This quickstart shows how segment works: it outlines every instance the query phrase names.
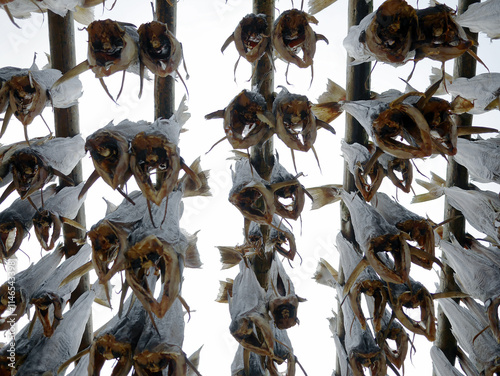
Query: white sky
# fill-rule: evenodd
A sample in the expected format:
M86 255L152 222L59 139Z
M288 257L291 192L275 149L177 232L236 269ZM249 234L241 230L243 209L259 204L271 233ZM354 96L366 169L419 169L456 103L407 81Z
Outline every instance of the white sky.
M217 245L233 246L243 242L241 214L226 200L231 186L230 166L231 146L225 141L206 154L210 147L223 136L222 120L204 120L206 114L225 107L243 88L250 89L251 65L241 59L234 83L233 68L238 56L233 44L221 55L220 48L242 17L251 12L252 1L245 0L181 0L178 5L177 37L182 42L190 79L186 81L189 91L188 105L191 118L186 125L188 132L181 134L180 146L181 155L188 164L201 155L202 168L211 170L212 197L184 199L185 209L180 225L191 233L199 231L198 247L204 266L198 270L185 270L182 295L192 309L191 320L186 324L184 350L189 355L203 344L199 370L203 375L228 374L237 344L228 331L230 320L228 306L214 302L222 279L235 277L237 270L221 271ZM298 295L308 300L299 307L300 324L288 330L297 357L309 375L330 375L335 367L335 350L327 319L337 307L334 291L311 280L319 259L324 258L337 268L339 258L333 241L339 230L339 203L314 211L309 210L310 202L308 198L301 221L292 223L302 261L297 257L291 266L284 262ZM314 61L314 80L310 88L311 70L290 66L288 79L292 86L286 85L284 78L286 64L276 62L275 86L284 85L293 93L306 94L313 103L325 89L327 77L345 87L346 54L341 42L347 33L347 0L340 0L316 16L320 23L312 28L329 39L329 45L319 40ZM115 124L124 119L153 121L153 82L146 82L142 98L138 99L139 79L137 75L127 74L124 90L117 106L108 98L91 72L80 75L85 90L79 106L81 132L84 138L113 119ZM18 21L21 31L12 25L4 12L0 12L0 66L30 67L35 52L39 68L47 63L44 54L49 52L46 16L36 15L26 21ZM325 184L342 183L343 165L339 145L344 133L344 116L331 123L338 135L320 130L315 146L321 165L321 173L312 152L296 153L297 169L306 175L299 179L306 188ZM138 25L152 20L150 2L145 0L119 0L111 12L96 8L96 19L109 18ZM102 196L118 204L122 197L100 180L90 189L86 203L87 229L104 216L105 211ZM404 92L405 84L397 78L407 78L413 64L397 68L379 63L372 74L372 90L378 92L393 88ZM405 373L409 375L430 374L429 341L416 337L415 346L418 351L406 360ZM479 55L492 72L499 71L497 44L481 37ZM411 84L418 90L425 91L432 66L439 67L439 63L424 61L418 64ZM422 215L428 214L436 223L443 219L443 198L427 204L411 205L410 209ZM446 162L441 156L425 161L418 161L419 170L427 174L431 170L445 178ZM412 277L422 282L434 293L437 273L413 266ZM22 125L13 118L8 130L1 142L8 143L23 139ZM87 31L76 30L77 64L86 58ZM399 193L386 178L381 189L408 206L412 195ZM290 153L276 137L275 144L282 164L293 173ZM22 249L29 254L32 262L41 256L40 248L33 235L30 242L23 243ZM95 329L112 316L109 310L96 305L94 309ZM477 116L476 124L498 128L496 113ZM46 128L41 119L37 119L29 127L29 137L46 134ZM115 97L118 92L121 78L119 74L106 80L109 90ZM290 1L277 1L276 14L292 7ZM84 159L84 178L94 170L87 154ZM186 90L179 81L176 90L176 107ZM50 108L42 114L53 130L53 122ZM21 265L29 262L24 254L18 253ZM423 193L423 189L414 183L415 193ZM445 70L452 74L452 63L448 62ZM134 190L135 182L131 178L128 188ZM485 68L478 64L478 73L484 72ZM374 9L378 7L382 1L375 1ZM415 178L425 179L415 171ZM453 9L457 2L447 3ZM408 1L414 7L417 1ZM119 278L115 290L119 290Z

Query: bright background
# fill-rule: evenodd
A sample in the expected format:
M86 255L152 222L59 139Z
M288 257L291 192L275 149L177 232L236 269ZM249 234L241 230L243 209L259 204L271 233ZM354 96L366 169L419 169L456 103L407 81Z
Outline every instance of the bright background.
M232 43L222 55L219 49L244 15L252 12L252 2L248 0L183 0L178 3L177 37L183 45L185 59L190 77L186 82L189 92L188 104L191 115L179 144L182 156L188 165L200 155L203 169L210 169L212 197L184 199L185 208L181 226L191 233L198 231L198 246L204 266L197 270L185 269L182 295L192 309L191 320L186 324L184 350L189 355L203 345L199 370L204 375L228 374L237 344L228 331L230 320L228 306L215 302L221 280L236 277L236 268L222 272L217 245L232 246L243 243L243 217L227 200L231 184L231 148L228 142L222 142L206 155L212 145L224 136L221 120L204 120L206 114L226 107L234 96L244 88L250 89L251 66L241 59L234 80L233 69L238 55ZM319 259L324 258L337 268L338 256L334 240L339 230L339 203L314 211L309 210L311 200L307 199L306 207L299 221L292 223L300 256L293 263L284 265L295 286L296 294L307 299L299 308L300 324L288 330L297 357L309 375L330 375L335 367L335 348L327 320L338 307L334 290L318 284L312 279ZM314 79L310 87L311 70L290 66L287 86L285 78L286 63L276 61L275 86L285 85L291 93L305 94L313 103L325 89L328 77L345 88L346 55L342 42L347 33L347 0L340 0L315 16L320 23L312 28L329 39L329 45L319 40L314 61ZM117 105L109 99L90 71L79 76L83 83L84 93L79 103L81 133L84 138L113 120L115 124L124 119L153 121L153 81L146 82L142 99L138 98L139 76L127 73L124 90ZM47 61L45 54L49 52L46 16L36 15L26 20L18 20L21 30L12 25L4 12L0 12L0 66L29 67L36 52L38 66L42 67ZM344 134L344 116L331 123L338 135L320 130L315 146L321 165L320 170L312 153L295 153L298 172L305 173L299 180L306 188L327 184L342 184L343 162L339 144ZM145 0L118 0L112 12L98 6L95 10L96 19L113 19L138 25L152 20L150 2ZM105 215L104 197L118 205L122 197L100 180L90 189L86 203L87 229ZM405 90L405 83L398 78L407 78L412 68L412 63L397 68L382 64L376 66L371 79L373 92L382 92L388 89ZM386 178L381 189L414 211L439 223L443 218L443 198L427 204L409 205L412 195L398 192ZM431 375L431 364L429 354L430 343L424 338L414 338L414 345L417 351L407 358L404 372L409 375ZM492 72L499 71L497 44L481 36L479 55ZM432 67L440 67L440 63L424 60L418 64L411 85L422 92L427 88ZM28 256L18 251L20 270L39 259L43 253L32 235L23 244L22 249ZM420 171L428 177L430 169L445 178L446 161L442 156L416 162ZM434 292L438 273L413 266L411 274ZM87 34L82 25L76 24L77 63L86 59ZM22 125L14 118L1 142L7 143L22 140ZM274 143L281 162L290 172L294 172L290 152L278 138ZM94 304L94 329L98 328L114 314L107 309ZM496 113L477 116L476 124L498 128ZM47 129L39 117L29 127L29 136L46 135ZM121 73L105 80L114 97L119 92ZM293 6L290 1L276 1L276 16ZM83 160L84 177L89 177L93 169L90 157L86 155ZM179 81L176 87L176 108L185 92L184 87ZM46 109L42 115L53 130L53 119L50 109ZM415 193L424 193L423 188L413 183ZM445 71L452 73L454 64L447 62ZM128 185L129 192L136 188L132 178ZM120 279L115 278L115 291L119 291ZM415 170L415 178L428 180ZM485 68L478 64L478 73L486 72ZM449 2L448 6L455 8L457 2ZM378 7L382 1L375 1L374 8ZM181 67L180 74L185 78L185 71ZM417 1L409 1L415 8ZM420 7L428 6L420 1Z

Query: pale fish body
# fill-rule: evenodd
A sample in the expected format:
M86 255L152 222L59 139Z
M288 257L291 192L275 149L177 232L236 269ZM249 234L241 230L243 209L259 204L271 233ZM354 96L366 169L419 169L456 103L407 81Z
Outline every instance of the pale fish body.
M467 27L473 32L479 32L486 33L487 36L492 39L496 39L500 38L500 26L498 22L500 15L500 2L493 0L488 0L477 4L471 4L465 12L456 17L456 22L463 27Z
M474 141L462 138L458 138L457 152L454 158L456 162L466 167L470 175L475 179L479 181L492 182L500 183L500 138L496 137L490 139Z

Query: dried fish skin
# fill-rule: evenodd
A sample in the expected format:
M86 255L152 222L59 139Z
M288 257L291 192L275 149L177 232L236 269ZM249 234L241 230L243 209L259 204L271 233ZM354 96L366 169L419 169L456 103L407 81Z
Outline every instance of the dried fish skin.
M317 34L311 28L310 23L317 24L318 20L315 17L297 9L291 9L281 13L274 23L271 35L272 44L279 57L289 63L292 63L301 68L307 68L313 64L313 60L316 50L316 44L317 40L323 40L329 43L323 35ZM301 50L303 54L302 58L299 55Z
M47 278L33 294L31 298L30 303L34 305L36 314L42 323L44 330L44 336L49 337L52 335L62 319L62 313L69 298L71 293L75 290L79 283L79 279L74 279L62 287L60 287L63 280L72 272L83 265L88 259L91 253L91 249L90 245L86 244L81 247L77 253L66 260ZM53 306L53 313L49 311L50 306Z
M500 13L500 10L498 2L494 0L488 0L477 4L473 4L464 12L456 17L456 21L460 26L469 28L473 32L479 32L486 33L487 36L492 39L496 39L500 38L500 31L497 20Z
M101 78L109 76L114 73L127 70L138 64L139 54L139 50L138 46L139 36L136 29L133 25L107 19L105 20L97 20L89 24L87 28L89 38L87 59L90 67L95 74L96 78Z
M464 111L459 112L467 112L471 114L480 114L495 109L499 108L499 103L500 73L483 73L470 78L461 77L454 79L452 83L447 85L447 89L451 95L460 97L469 104L468 108Z
M423 335L431 342L435 340L436 332L436 319L434 313L434 305L432 296L426 288L418 282L411 279L406 283L398 284L388 283L387 287L392 298L389 303L397 319L409 330L416 334ZM403 307L420 310L420 320L416 321L406 314Z
M419 33L414 45L415 53L415 58L417 61L426 57L435 60L442 62L458 57L471 48L472 42L468 37L460 25L458 25L454 18L455 11L443 4L436 4L432 7L417 10Z
M460 137L457 144L458 148L455 157L456 162L466 167L470 175L476 180L484 182L495 182L500 183L500 138L497 137L484 140L480 139L476 140L468 140Z
M139 37L140 59L143 64L154 74L161 77L165 77L174 73L178 68L182 59L182 46L169 29L165 23L157 21L141 24L138 30Z
M266 298L268 300L269 310L271 312L275 325L279 329L287 329L293 326L298 322L297 313L299 303L299 299L295 293L293 283L287 274L280 260L275 254L269 273L268 287Z
M84 185L83 181L77 187L66 187L48 199L44 197L45 200L43 209L36 212L33 217L33 224L36 236L43 249L48 250L53 249L55 243L59 237L62 227L63 222L69 222L75 218L86 197L86 195L79 199L78 197Z
M354 230L356 240L365 254L368 261L371 266L384 281L395 283L403 283L408 280L411 263L410 256L410 251L407 243L408 235L400 231L394 226L389 224L373 207L369 205L354 193L348 193L344 191L341 194L342 199L349 210ZM382 257L384 252L390 252L394 260L394 265L387 264L385 257Z
M231 376L246 376L244 361L244 352L249 352L249 367L248 371L250 375L259 376L266 376L265 370L265 366L260 356L246 349L242 346L238 344L238 348L233 359L231 366Z
M239 23L232 35L227 39L221 49L222 53L233 40L240 56L244 58L251 63L258 61L269 49L270 37L265 34L268 26L265 14L255 14L251 13L246 15Z
M206 115L205 119L224 118L223 125L226 138L234 149L246 149L263 143L273 135L273 131L274 121L273 116L267 109L267 104L264 97L259 93L247 90L243 90L235 97L225 109Z
M3 263L5 259L10 258L19 248L23 240L28 234L33 224L33 217L36 212L35 208L26 200L18 198L11 205L11 206L0 213L0 259ZM31 200L37 207L41 207L42 199L49 199L55 192L55 186L51 185L43 191L36 192L30 196Z
M40 284L47 279L50 274L54 271L62 258L63 254L62 249L56 249L50 254L45 256L39 261L23 271L16 274L13 279L10 279L0 286L0 316L9 311L11 314L5 317L0 317L0 331L10 328L12 322L17 322L25 313L29 302L32 295ZM8 292L13 290L12 287L14 287L15 294L13 296Z
M133 358L135 370L139 376L147 376L159 374L164 374L168 370L168 375L179 376L186 375L187 367L186 356L182 350L182 346L184 338L184 321L181 301L177 298L165 315L160 319L153 317L146 318L146 323L136 347Z
M493 376L495 372L498 372L498 355L500 350L500 346L488 331L483 331L484 327L470 311L456 303L450 298L440 299L439 304L450 321L452 328L452 333L456 338L459 345L468 353L469 357L472 362L480 372L486 375ZM481 335L476 335L482 331Z
M449 361L444 354L441 349L436 346L432 346L430 353L433 364L433 369L437 376L463 376L463 374L456 369Z
M49 374L57 374L58 367L65 361L77 353L86 324L91 313L92 304L96 295L95 291L91 290L81 295L70 310L66 312L61 323L52 336L42 343L41 343L30 352L27 360L18 370L16 375L23 376L41 376L48 372L52 372ZM46 355L51 353L51 357Z
M36 145L18 150L12 156L11 161L14 186L23 200L37 190L41 188L52 179L54 175L68 175L83 157L85 153L84 146L84 139L79 135L65 138L54 138L40 145Z
M380 186L384 177L384 171L381 165L376 160L370 170L371 171L365 171L365 166L372 160L372 155L368 149L362 145L358 143L349 144L343 140L341 142L341 149L348 168L352 175L354 176L355 184L365 200L369 202Z
M251 221L261 224L268 224L272 223L274 212L275 214L274 196L270 189L268 189L268 182L261 178L248 159L241 159L236 162L235 169L232 174L233 185L229 193L229 201L242 213L244 217Z
M303 209L305 202L305 189L298 180L298 176L291 175L279 162L276 157L275 163L271 172L271 176L269 182L274 193L274 205L276 209L276 213L283 218L295 220L299 218Z
M245 266L244 262L240 262L240 272L236 277L234 281L232 298L229 302L229 307L231 318L230 331L234 338L246 349L259 355L274 357L274 337L272 328L270 324L271 320L267 312L266 306L265 291L260 285L253 271Z
M422 252L412 254L412 261L418 265L429 270L431 269L435 258L435 245L434 230L431 223L426 219L414 213L407 209L402 205L393 200L384 193L378 192L374 197L371 204L388 222L396 227L410 236L411 240L417 243L418 249ZM426 257L427 254L431 257Z
M402 64L408 60L417 31L418 22L416 10L403 0L386 0L380 6L375 13L375 15L359 41L365 43L369 51L375 56L377 61L389 63Z

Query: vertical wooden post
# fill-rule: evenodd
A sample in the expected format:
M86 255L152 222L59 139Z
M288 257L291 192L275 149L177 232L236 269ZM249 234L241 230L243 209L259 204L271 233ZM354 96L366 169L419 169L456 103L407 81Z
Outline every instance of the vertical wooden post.
M359 65L351 66L352 58L347 57L346 82L346 99L350 101L355 100L369 99L370 95L370 77L371 63L364 63ZM365 16L371 13L373 9L373 5L372 1L360 0L349 0L348 7L348 27L358 25ZM368 136L359 122L353 117L346 113L345 140L348 144L357 143L367 145L368 141ZM349 211L343 202L341 202L341 231L343 236L351 242L355 242ZM349 171L345 162L344 169L343 189L349 192L356 190L353 176ZM342 343L345 335L344 328L344 322L341 308L339 303L337 311L337 333ZM339 283L344 284L345 277L342 269L339 265ZM340 368L338 359L337 357L336 375L340 376L339 372Z
M440 308L438 308L438 324L437 335L435 345L440 348L451 363L454 364L456 356L457 344L456 340L451 331L451 326L449 321ZM454 208L445 199L444 219L460 216L460 218L456 219L445 226L444 231L444 239L448 238L452 233L462 245L465 239L465 218L461 216L461 212ZM453 157L450 156L447 170L446 183L448 187L454 186L464 189L468 188L468 170L454 161ZM474 76L476 72L476 60L466 53L455 60L454 69L454 77L465 77L470 78ZM453 270L446 264L440 276L440 291L457 291L460 289L454 281ZM470 5L480 0L459 0L458 9L457 14L465 12ZM472 115L464 114L460 116L460 125L472 125ZM469 37L477 45L478 33L472 33L466 30ZM477 48L475 45L472 49L477 53Z
M272 109L274 85L274 74L272 65L268 58L264 56L256 63L255 73L252 79L252 89L263 95L267 102L268 110ZM250 159L252 164L263 179L269 179L274 163L274 153L273 138L271 138L263 144L252 147L250 153ZM265 14L268 26L266 31L266 35L271 35L275 14L275 0L254 0L253 5L253 12L256 14ZM267 283L267 273L271 266L272 260L272 254L267 255L256 255L253 260L252 264L258 280L262 287L266 289ZM269 226L261 226L261 230L265 241L269 232Z
M155 76L154 95L154 103L155 119L162 117L161 118L169 119L173 114L175 110L175 82L174 77L170 76L164 77ZM166 0L156 0L156 10L157 20L166 24L171 33L175 36L176 34L176 23L177 1L172 1L173 5L169 5Z
M63 74L72 68L76 65L76 59L74 37L74 20L72 12L68 12L64 18L50 11L48 13L48 21L51 63L52 68L60 70ZM76 105L69 108L63 109L54 109L55 127L55 133L57 137L71 137L80 133L79 124L79 117L78 106ZM67 258L77 253L81 246L76 244L72 239L83 239L86 232L64 224L63 230L65 253ZM70 302L72 304L82 294L90 288L89 278L88 274L82 276L79 285L72 295ZM81 348L88 347L92 341L92 318L90 317L88 322L82 339ZM82 166L80 161L69 176L77 184L82 181ZM85 228L86 222L84 205L82 205L75 220ZM64 181L60 181L61 186L65 184Z

